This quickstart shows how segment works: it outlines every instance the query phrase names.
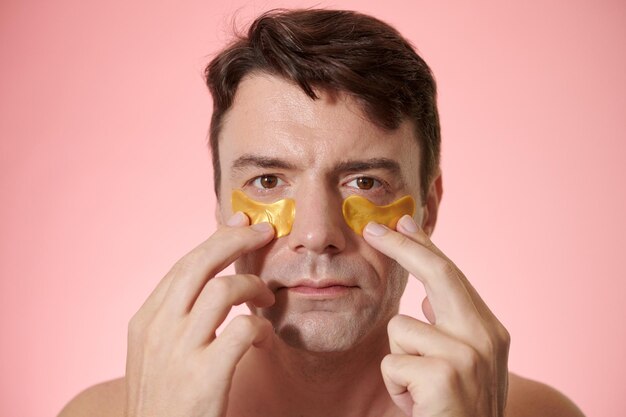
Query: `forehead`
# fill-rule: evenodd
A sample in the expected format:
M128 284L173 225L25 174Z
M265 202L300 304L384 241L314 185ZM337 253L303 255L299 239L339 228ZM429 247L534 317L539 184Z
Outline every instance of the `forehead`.
M292 161L298 166L320 168L351 159L388 158L396 160L407 177L407 182L419 184L419 150L412 123L407 120L394 131L384 130L369 121L355 100L344 94L333 94L323 91L316 91L319 99L313 100L304 93L300 87L281 78L265 74L256 74L244 78L240 83L232 105L224 119L220 136L219 153L222 170L227 170L235 159L244 154L255 154Z

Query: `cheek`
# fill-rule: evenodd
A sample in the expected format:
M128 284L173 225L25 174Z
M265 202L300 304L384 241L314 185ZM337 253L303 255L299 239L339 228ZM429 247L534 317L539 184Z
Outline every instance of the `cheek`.
M390 272L388 276L387 286L389 294L390 299L399 301L405 290L408 279L408 272L401 267L398 263L394 261Z
M264 268L272 262L277 260L277 254L276 239L267 245L255 251L241 255L234 263L235 270L237 274L252 274L260 276L263 275Z
M220 192L220 196L217 201L216 206L216 212L218 219L218 225L225 224L228 219L232 216L233 212L232 212L230 199L224 199L224 187L222 187Z
M419 206L419 204L416 210L414 218L416 222L418 225L422 225L423 224L424 216L424 206Z
M380 280L381 286L386 289L387 298L397 298L402 295L407 282L408 273L395 261L389 258L385 257L380 261L381 263L378 270L377 269Z
M257 252L241 255L234 263L235 269L236 274L249 274L260 275L261 266L263 265L263 258L260 254L258 250Z
M376 282L371 284L376 287L376 292L380 293L382 298L391 299L399 299L403 292L407 282L408 272L403 268L394 260L384 255L370 246L363 240L358 248L361 255L369 264L374 271L376 276Z
M379 276L381 280L381 287L378 291L380 297L378 301L379 305L379 314L383 321L386 322L399 312L401 298L404 292L408 279L408 273L396 262L388 258Z

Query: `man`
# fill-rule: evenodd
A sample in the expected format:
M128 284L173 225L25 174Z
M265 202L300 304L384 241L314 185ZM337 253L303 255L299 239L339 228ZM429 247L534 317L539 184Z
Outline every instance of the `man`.
M428 66L393 28L371 17L343 10L272 11L256 19L248 33L223 50L207 67L207 82L214 100L210 139L215 176L219 230L175 264L130 321L126 376L85 390L64 408L60 416L115 415L132 417L311 416L582 416L580 410L556 389L508 373L509 334L454 263L431 240L442 195L442 179L439 167L440 138L435 84ZM403 215L392 227L370 221L362 231L350 228L350 217L341 212L349 196L363 196L372 205L385 207L408 195L418 203L414 213ZM251 223L250 216L232 208L231 194L238 190L263 208L284 201L295 201L295 213L284 235L277 237L278 223ZM429 323L398 314L398 306L410 273L422 282L428 294L422 306ZM215 332L234 305L246 302L252 313L234 318L217 337ZM234 261L237 275L215 276Z

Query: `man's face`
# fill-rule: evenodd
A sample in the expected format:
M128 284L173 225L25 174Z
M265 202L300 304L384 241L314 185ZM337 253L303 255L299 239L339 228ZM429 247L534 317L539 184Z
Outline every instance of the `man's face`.
M233 189L241 189L252 199L269 204L286 197L296 201L296 213L291 233L252 253L242 256L235 264L237 273L257 274L276 293L276 303L269 308L257 309L250 305L252 312L270 320L279 335L292 346L313 351L343 351L362 341L373 331L384 331L387 321L396 313L407 279L407 273L398 264L374 249L348 227L342 215L342 200L353 194L361 195L378 205L388 204L409 193L418 203L415 218L419 224L423 213L419 203L419 149L410 123L406 122L393 132L384 131L368 121L354 100L342 94L333 96L318 90L319 100L312 100L297 86L277 77L257 74L245 78L239 85L234 102L224 120L219 146L220 163L222 167L218 219L223 224L232 214L230 196ZM336 285L331 295L307 294L292 287L303 281Z

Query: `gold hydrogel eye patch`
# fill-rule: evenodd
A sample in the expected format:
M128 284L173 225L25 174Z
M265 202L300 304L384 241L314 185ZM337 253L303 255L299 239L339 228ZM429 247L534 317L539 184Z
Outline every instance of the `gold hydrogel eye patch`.
M292 199L282 199L273 203L267 204L255 201L251 199L242 190L233 190L231 198L232 212L243 211L250 219L251 224L255 224L263 222L269 222L275 229L277 238L284 236L290 233L294 219L295 213L295 201Z
M403 215L407 214L413 216L415 209L415 200L409 195L404 196L388 205L378 206L374 204L365 198L357 195L352 195L344 200L342 207L343 216L348 226L358 234L362 235L364 229L368 222L373 221L385 225L391 229L395 229L397 222Z

